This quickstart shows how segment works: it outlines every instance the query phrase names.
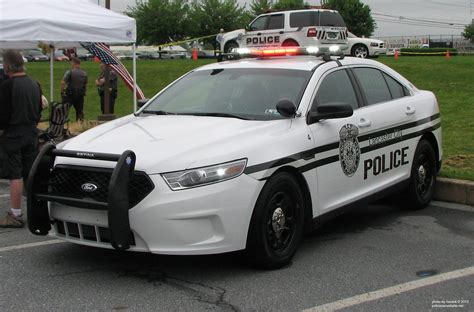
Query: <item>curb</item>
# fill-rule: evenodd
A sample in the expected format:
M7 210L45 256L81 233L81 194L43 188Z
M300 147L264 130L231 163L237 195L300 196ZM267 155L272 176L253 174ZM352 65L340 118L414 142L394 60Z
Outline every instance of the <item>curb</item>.
M438 177L436 182L434 198L436 200L456 203L461 204L474 206L474 182L470 181L444 178Z

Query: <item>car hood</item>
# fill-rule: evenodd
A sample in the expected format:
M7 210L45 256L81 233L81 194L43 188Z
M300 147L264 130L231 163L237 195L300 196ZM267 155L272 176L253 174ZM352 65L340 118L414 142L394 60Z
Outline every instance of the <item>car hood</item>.
M225 33L223 36L226 42L228 40L237 38L239 35L240 34L245 34L245 29L240 29Z
M150 174L174 171L216 164L238 159L247 158L250 153L255 153L255 147L260 147L266 144L280 132L286 131L291 125L290 120L259 121L244 120L231 118L192 116L135 116L131 115L99 126L85 132L80 135L61 144L58 148L88 152L120 154L126 150L132 150L137 156L136 169ZM102 161L67 158L58 158L57 163L89 166L114 167L114 163Z

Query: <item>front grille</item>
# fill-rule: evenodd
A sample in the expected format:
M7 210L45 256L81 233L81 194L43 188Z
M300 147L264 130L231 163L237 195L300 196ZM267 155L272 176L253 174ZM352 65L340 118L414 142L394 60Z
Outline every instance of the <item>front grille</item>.
M110 244L110 232L108 228L77 223L72 222L68 222L60 220L55 220L55 224L57 233L69 239L76 239L93 242L100 243L105 243ZM129 244L133 246L135 245L135 241L134 236L132 232L130 232L129 237Z
M91 167L80 167L59 165L52 170L49 182L49 193L52 195L76 198L77 199L90 199L101 202L108 202L108 195L109 185L112 173L112 169L97 168ZM129 208L133 207L146 197L155 187L149 177L143 172L135 172L128 186L130 203ZM96 190L93 192L84 191L82 186L89 183L97 186Z

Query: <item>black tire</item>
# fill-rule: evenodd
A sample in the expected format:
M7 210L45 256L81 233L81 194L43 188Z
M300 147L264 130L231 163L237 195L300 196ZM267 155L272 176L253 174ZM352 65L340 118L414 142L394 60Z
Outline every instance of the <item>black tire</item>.
M295 40L291 39L287 40L286 40L282 43L282 47L299 47L298 41L297 43Z
M365 45L361 44L357 44L352 48L351 53L351 55L355 57L363 58L367 58L369 57L369 53L368 49Z
M426 207L432 199L434 192L434 187L436 179L437 167L436 155L432 145L426 140L422 139L419 143L416 149L413 161L409 185L404 197L404 208L411 210L417 210Z
M296 252L303 233L304 221L304 201L303 196L298 184L290 173L282 172L277 174L268 181L261 192L258 199L251 219L247 241L247 248L245 252L246 260L252 264L265 269L277 269L289 263Z
M232 49L237 48L239 48L239 46L236 41L231 41L227 43L226 44L224 49L224 53L231 53Z

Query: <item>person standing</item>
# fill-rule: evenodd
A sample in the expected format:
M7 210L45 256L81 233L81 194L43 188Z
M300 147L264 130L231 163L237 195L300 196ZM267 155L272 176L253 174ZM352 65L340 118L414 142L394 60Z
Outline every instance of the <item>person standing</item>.
M37 154L37 125L40 119L42 100L42 94L40 84L26 75L22 55L18 52L8 49L3 55L5 73L11 78L0 84L0 151L2 159L0 161L0 178L10 180L10 210L4 217L0 218L0 227L10 227L19 228L24 226L21 208L21 203L23 188L23 184L27 182L28 175Z
M76 121L83 121L84 119L83 106L84 108L84 98L86 94L87 80L88 82L87 73L80 68L80 59L76 57L71 57L71 70L66 71L61 82L61 94L63 97L63 102L66 101L75 108L76 112Z
M117 75L115 71L111 70L109 72L109 86L110 90L109 101L109 113L114 115L114 107L118 92L118 84ZM98 91L100 98L100 105L102 114L105 114L105 94L104 90L105 84L105 76L106 64L102 63L100 64L101 70L99 76L95 82L96 86L98 87Z

